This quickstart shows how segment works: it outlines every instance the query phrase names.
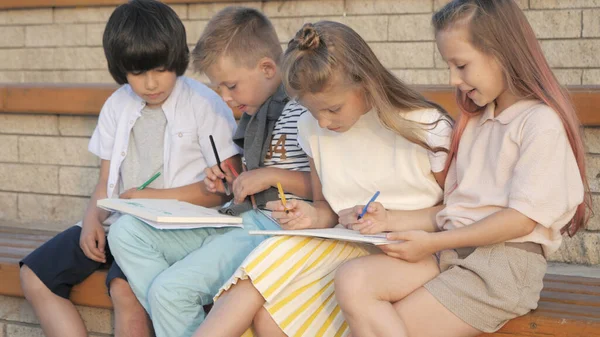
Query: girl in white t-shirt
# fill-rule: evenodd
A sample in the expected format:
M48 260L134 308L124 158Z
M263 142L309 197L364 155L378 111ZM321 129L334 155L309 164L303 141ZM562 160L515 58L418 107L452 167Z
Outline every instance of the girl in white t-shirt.
M433 15L437 46L450 70L451 83L455 86L462 115L454 131L449 157L444 204L427 211L410 214L414 219L422 213L421 229L388 234L388 239L405 241L382 248L388 255L369 256L351 261L340 268L335 278L336 296L354 337L377 336L426 336L463 337L495 332L511 319L523 315L537 307L546 267L545 257L559 248L563 230L573 235L586 219L587 184L583 160L584 154L577 118L567 94L557 82L523 13L513 0L453 0ZM435 251L439 251L439 265L423 264ZM401 219L403 215L397 213L386 217Z
M379 61L363 39L350 28L340 23L324 21L305 25L290 43L282 62L283 81L289 94L312 112L302 116L298 123L300 145L310 158L314 204L293 200L287 201L288 214L279 201L268 204L284 229L325 228L340 224L369 233L413 228L417 225L409 220L383 228L379 219L385 208L411 211L433 206L441 202L445 163L452 121L439 106L428 101L393 76ZM251 253L223 288L210 314L197 331L195 336L239 336L253 326L256 333L262 336L348 336L349 330L334 298L334 277L336 268L345 261L381 251L373 246L340 241L286 236L268 239ZM381 194L361 220L356 219L362 207L377 190ZM435 260L431 258L426 263L435 266Z

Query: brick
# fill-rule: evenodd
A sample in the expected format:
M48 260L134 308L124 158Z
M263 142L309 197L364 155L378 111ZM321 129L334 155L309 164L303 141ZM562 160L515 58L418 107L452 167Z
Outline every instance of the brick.
M560 249L556 253L552 254L548 257L548 261L594 265L600 263L600 233L592 232L581 230L574 237L570 238L567 236L563 236L563 242Z
M271 18L277 17L298 16L314 16L316 15L320 16L343 15L344 11L344 0L325 0L321 1L309 0L300 0L298 1L272 1L264 2L263 9L264 14Z
M580 85L581 83L582 74L583 70L579 69L552 69L559 82L563 85Z
M548 38L573 38L580 37L581 33L582 15L581 10L544 10L542 11L526 11L525 14L537 37L541 39Z
M60 135L65 136L78 136L91 137L96 126L97 125L98 117L94 116L67 116L63 115L58 117L58 126Z
M4 135L0 135L0 162L18 162L18 137L16 136Z
M97 184L99 175L99 169L95 168L69 167L60 167L59 172L59 194L63 195L80 196L90 196L93 192Z
M116 83L106 68L105 70L87 70L85 73L85 81L88 83L112 83L112 84Z
M593 214L590 218L589 222L587 224L587 230L594 231L600 231L600 195L596 194L592 194L592 206Z
M0 163L0 189L7 191L56 194L59 190L58 185L58 167L45 165L32 165L20 164Z
M8 336L15 337L44 337L45 335L40 327L27 326L12 324L7 324L6 329Z
M0 337L5 337L5 325L4 323L0 323Z
M388 16L337 16L335 17L324 17L305 19L304 22L316 22L322 20L324 20L340 22L350 27L358 33L365 41L370 42L384 41L388 40L388 23L389 19ZM302 24L295 28L294 34L301 28ZM285 40L280 37L280 41L288 43L289 39Z
M38 71L24 71L23 74L24 82L30 82L53 83L86 83L86 75L85 71L61 71L43 70Z
M600 39L588 39L584 40L550 40L540 41L545 55L551 67L556 68L574 68L581 67L585 68L594 67L600 67L600 58L596 56L600 54Z
M17 193L0 192L0 221L5 220L13 220L17 218Z
M188 15L188 5L186 4L171 4L170 6L175 12L181 20L183 20L187 19Z
M600 154L600 127L585 127L583 130L583 139L586 150L587 153ZM600 212L599 215L600 218Z
M31 48L27 49L24 49L24 54L23 56L24 60L23 64L22 69L33 70L55 70L55 65L54 58L55 60L56 49L52 48Z
M600 85L600 69L584 69L583 72L582 84L585 85Z
M440 9L446 4L451 1L449 0L434 0L434 11L436 11ZM529 0L517 0L515 1L521 9L525 9L529 8Z
M0 319L8 321L19 322L33 324L38 324L39 322L31 306L24 298L18 297L14 297L4 296L0 295Z
M54 8L54 22L59 23L84 23L99 22L106 23L112 13L116 7L113 6L109 7L90 7L68 8Z
M204 20L202 21L185 21L183 22L186 29L187 41L190 44L196 44L204 29L208 21Z
M90 166L95 167L99 165L99 159L91 153L87 151L87 147L89 140L88 138L70 137L46 137L24 136L19 139L20 161L24 163L49 164L83 166Z
M8 26L4 27L0 26L0 36L2 36L2 39L0 39L0 47L20 47L25 45L25 28L21 26Z
M19 218L23 223L21 227L33 229L44 229L48 230L61 231L71 226L81 220L88 203L90 199L81 197L56 196L36 194L18 194L18 214Z
M391 71L399 78L403 81L408 84L417 85L448 85L449 81L449 72L446 70L422 69L401 69Z
M21 71L0 71L0 82L9 83L17 83L24 82L23 72Z
M44 24L53 22L53 14L51 8L45 8L47 9L8 10L4 10L0 11L0 25L8 25L15 24L19 25L36 24Z
M86 37L85 41L87 46L102 46L103 35L106 25L103 23L99 24L93 23L86 25Z
M589 10L583 10L583 26L582 37L600 37L600 9L591 9Z
M431 14L415 14L413 15L407 15L389 16L389 40L394 41L412 41L417 40L426 41L430 41L434 40L433 28L431 24Z
M351 14L382 14L405 13L427 13L431 12L433 4L432 0L405 0L401 1L395 0L374 0L370 1L356 0L346 0L346 13Z
M25 59L27 54L26 49L0 49L0 69L9 70L23 69L27 63Z
M48 115L20 114L0 114L0 133L7 134L18 134L41 135L58 135L58 120L57 116Z
M57 48L54 57L53 69L107 69L107 64L103 49L100 47L78 47L76 48Z
M571 0L567 1L561 0L530 0L530 8L534 9L547 8L551 9L566 8L575 8L596 7L600 7L600 0Z
M224 8L233 5L238 6L249 7L254 8L260 10L262 9L262 3L259 1L252 2L240 2L230 3L220 2L214 3L192 4L188 4L188 19L209 19L213 16L219 11Z
M593 192L600 192L600 155L594 155L588 154L586 157L586 172L588 181L590 186L590 190Z
M105 334L113 335L113 329L112 310L91 307L77 306L77 310L81 316L88 331Z
M434 48L434 60L435 68L444 69L448 69L448 65L447 64L442 57L436 45Z
M434 64L433 57L434 42L410 42L408 43L374 43L370 44L374 52L386 68L432 68Z
M27 46L39 47L42 46L80 46L86 44L86 25L82 24L57 24L53 25L27 26L25 30L26 37L25 41Z
M289 42L289 40L293 38L299 29L301 29L305 22L315 22L307 18L275 18L271 20L278 36L280 42L285 43Z

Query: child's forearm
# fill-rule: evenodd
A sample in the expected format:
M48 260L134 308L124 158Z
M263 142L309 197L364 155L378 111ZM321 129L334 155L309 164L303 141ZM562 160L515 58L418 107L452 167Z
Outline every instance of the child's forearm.
M174 199L206 207L212 207L222 205L232 197L216 193L212 193L207 190L203 182L198 182L180 187L165 189L152 189L144 190L144 198L161 199Z
M269 167L265 168L260 168L268 171L269 183L272 187L277 187L277 182L281 183L284 190L287 192L302 198L311 199L312 195L310 172L294 171L283 169Z
M85 212L84 219L83 223L93 222L97 222L101 223L109 217L110 212L101 208L97 207L97 202L98 200L106 198L106 185L103 181L96 186L94 191L91 196Z
M444 205L439 205L428 208L408 211L404 210L388 210L388 231L423 230L429 232L434 232L438 231L438 227L436 223L436 216L444 207Z
M317 219L314 228L331 228L335 226L339 223L339 218L337 214L333 211L327 201L322 200L320 201L314 201L313 204L317 212Z
M467 247L477 247L499 243L524 236L531 233L535 228L536 222L514 209L506 208L491 215L471 225L451 230L434 233L432 238L433 244L437 251L447 249Z

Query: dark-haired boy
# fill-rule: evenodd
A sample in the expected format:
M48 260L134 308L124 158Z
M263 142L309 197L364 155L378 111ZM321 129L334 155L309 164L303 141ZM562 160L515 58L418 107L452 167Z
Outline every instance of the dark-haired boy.
M46 336L87 336L86 328L74 305L68 300L71 288L113 260L106 238L104 226L114 222L119 216L97 208L96 201L106 197L176 199L211 207L222 204L228 198L207 192L203 182L205 168L215 164L209 138L210 133L214 136L222 159L233 157L235 163L238 159L238 148L230 141L236 125L231 111L218 95L201 83L181 76L187 68L189 57L184 26L173 10L162 2L151 0L134 0L118 7L110 17L104 33L103 44L109 70L116 82L124 85L107 100L99 116L98 124L89 144L89 150L101 159L99 180L89 202L83 221L59 234L21 261L21 282L26 298L32 305ZM117 264L113 263L108 272L106 283L109 288L115 311L115 336L148 336L152 332L145 313ZM136 189L157 172L162 174L142 191Z

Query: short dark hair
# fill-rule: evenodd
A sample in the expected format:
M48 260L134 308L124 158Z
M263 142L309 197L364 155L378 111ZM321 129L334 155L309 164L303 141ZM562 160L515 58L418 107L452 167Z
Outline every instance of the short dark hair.
M169 71L174 71L179 77L186 71L189 61L189 51L186 41L185 27L175 12L167 5L155 0L132 0L117 7L108 20L103 37L103 45L109 71L117 83L122 84L128 83L126 76L128 72L145 71L162 67Z

